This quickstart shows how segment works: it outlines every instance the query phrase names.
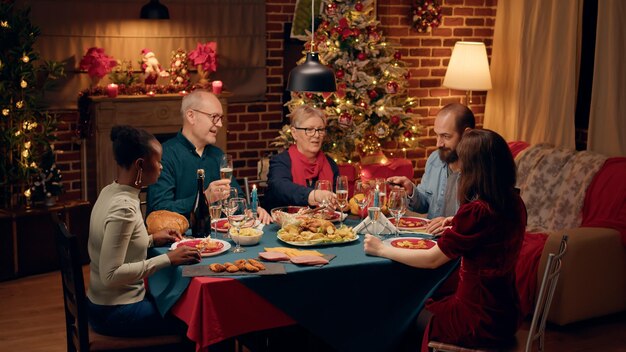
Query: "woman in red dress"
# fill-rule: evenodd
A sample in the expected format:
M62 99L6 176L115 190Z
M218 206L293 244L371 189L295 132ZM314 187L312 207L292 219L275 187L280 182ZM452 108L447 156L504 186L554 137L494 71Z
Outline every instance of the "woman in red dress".
M526 212L524 204L515 189L516 171L514 160L504 139L492 130L467 130L457 148L461 167L461 175L458 193L460 208L435 246L428 250L408 250L384 245L379 239L366 235L364 247L367 254L385 257L417 268L436 268L455 258L461 258L458 283L454 294L427 302L426 309L433 315L425 332L421 350L427 351L428 339L470 347L495 347L507 344L514 336L522 319L518 294L515 287L515 265L521 249L526 222Z

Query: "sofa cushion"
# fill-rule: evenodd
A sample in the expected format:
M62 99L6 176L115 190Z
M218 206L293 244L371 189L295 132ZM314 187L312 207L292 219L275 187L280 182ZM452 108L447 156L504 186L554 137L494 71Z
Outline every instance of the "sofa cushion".
M607 157L588 151L579 152L563 148L558 148L548 144L537 144L526 149L520 153L516 159L518 169L517 176L517 186L526 205L528 213L528 222L527 231L538 232L547 232L576 227L580 226L582 218L582 208L587 188L593 178L605 161Z

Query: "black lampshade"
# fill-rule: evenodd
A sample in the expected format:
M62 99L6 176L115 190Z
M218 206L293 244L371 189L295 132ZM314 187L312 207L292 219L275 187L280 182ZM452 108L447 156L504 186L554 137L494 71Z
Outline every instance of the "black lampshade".
M321 64L319 60L319 54L316 52L308 52L304 63L296 67L290 72L288 80L287 90L298 92L336 92L336 87L335 76L333 70L326 66Z
M157 0L150 0L150 2L142 7L140 15L140 19L169 19L169 12L168 8Z

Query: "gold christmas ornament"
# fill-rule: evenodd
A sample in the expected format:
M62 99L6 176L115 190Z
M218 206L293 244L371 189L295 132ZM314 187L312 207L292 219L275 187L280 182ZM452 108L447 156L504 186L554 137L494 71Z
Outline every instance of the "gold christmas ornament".
M379 139L383 139L385 138L389 135L390 131L389 127L386 123L381 121L375 127L375 134Z
M23 89L27 88L28 84L25 80L22 80L20 83L21 88L23 88Z

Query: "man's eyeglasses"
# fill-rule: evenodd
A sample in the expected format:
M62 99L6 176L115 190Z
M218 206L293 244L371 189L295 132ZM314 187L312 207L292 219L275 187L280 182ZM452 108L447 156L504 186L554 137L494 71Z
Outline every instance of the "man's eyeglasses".
M222 121L222 120L224 116L220 114L213 113L209 113L199 110L195 109L191 109L191 110L205 115L211 119L213 123L213 124L217 124Z
M326 134L327 132L326 128L322 128L318 129L314 128L310 128L292 127L297 130L301 130L305 131L305 135L309 137L313 137L317 133L321 136Z

